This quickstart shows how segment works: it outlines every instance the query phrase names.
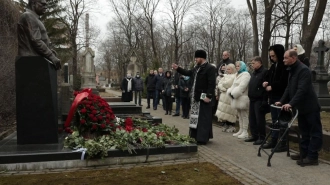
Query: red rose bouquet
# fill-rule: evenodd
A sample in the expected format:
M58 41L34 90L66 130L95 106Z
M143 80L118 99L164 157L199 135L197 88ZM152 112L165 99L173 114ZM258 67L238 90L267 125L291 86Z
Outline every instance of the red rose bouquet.
M74 113L76 118L75 124L80 134L89 133L96 133L96 135L100 135L103 133L114 131L115 127L113 123L115 116L111 108L107 102L99 96L91 93L89 88L89 91L85 90L78 92L74 92L75 99L72 108L71 106L70 114ZM70 132L69 124L68 119L65 125L66 131ZM73 108L76 111L72 111Z

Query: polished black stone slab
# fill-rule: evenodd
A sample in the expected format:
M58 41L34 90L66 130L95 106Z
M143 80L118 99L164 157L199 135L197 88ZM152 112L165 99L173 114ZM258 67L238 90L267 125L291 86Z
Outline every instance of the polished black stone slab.
M37 56L35 57L17 57L15 65L16 89L16 108L17 130L17 140L18 144L42 144L57 143L58 141L57 129L58 131L57 114L58 109L57 104L57 72L52 65L42 57Z
M124 114L142 114L142 107L140 106L135 105L134 103L126 102L108 102L113 111L115 115Z
M60 134L58 139L60 143L56 144L43 144L21 145L17 145L17 137L16 132L6 138L0 141L0 164L21 163L40 162L53 161L74 160L78 160L82 157L80 152L74 152L70 149L63 149L63 142L67 134ZM167 154L182 153L188 153L197 152L197 145L193 144L187 146L181 145L169 145L164 148L137 149L136 148L136 153L130 154L126 151L118 150L108 150L108 157L127 157L149 155Z

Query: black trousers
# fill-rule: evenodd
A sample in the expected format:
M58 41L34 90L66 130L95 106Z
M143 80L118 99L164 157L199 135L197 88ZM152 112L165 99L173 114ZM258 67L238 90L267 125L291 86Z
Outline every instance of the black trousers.
M172 96L169 96L163 95L163 97L165 101L165 108L166 112L171 113L172 109L172 105L173 101L171 97Z
M148 90L147 93L147 103L148 105L146 106L150 107L150 99L153 98L153 105L155 101L154 93L155 95L155 91L152 91Z
M190 104L190 98L188 97L181 97L182 105L182 110L183 114L182 112L183 117L187 117L189 116Z
M265 139L266 133L265 125L266 123L265 118L265 114L260 108L262 104L262 101L256 100L258 101L250 101L249 112L249 125L251 134L253 138L261 139L261 140Z
M298 125L301 136L302 137L300 142L301 146L301 150L300 152L303 157L307 156L311 159L318 159L318 152L322 147L323 141L322 126L320 116L320 112L313 112L311 113L303 114L299 114L298 117Z

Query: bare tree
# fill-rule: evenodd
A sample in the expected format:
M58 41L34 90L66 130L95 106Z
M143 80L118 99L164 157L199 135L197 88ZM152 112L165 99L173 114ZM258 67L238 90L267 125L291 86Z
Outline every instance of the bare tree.
M285 44L284 46L287 50L289 47L289 40L292 33L291 34L292 29L291 28L297 19L298 17L302 15L302 4L303 0L280 0L275 6L275 10L273 14L274 19L279 23L273 27L274 30L276 26L283 26L285 30L285 34L284 36L280 35L277 36L285 39Z
M305 0L303 17L302 28L302 38L301 43L303 46L305 50L306 57L310 57L311 52L313 43L318 30L320 25L326 8L327 2L329 0L317 0L315 8L311 19L309 19L310 13L311 1L309 0Z
M119 30L115 30L111 33L121 36L118 38L114 38L116 42L121 41L122 41L121 46L125 46L120 52L124 52L122 56L125 57L121 59L122 64L118 65L121 66L120 70L121 70L120 74L121 74L123 78L125 73L126 74L127 67L130 61L130 57L132 53L136 48L137 46L137 42L136 42L138 35L136 27L136 17L138 17L134 15L134 12L138 11L137 9L138 7L137 0L124 0L122 1L110 0L111 5L116 15L117 19L116 18L118 29ZM109 24L109 27L114 26Z
M138 0L138 2L140 6L143 10L144 19L138 19L136 20L140 22L143 21L148 25L147 27L143 26L142 27L150 38L151 39L151 43L153 54L153 62L156 64L154 64L156 67L160 66L160 60L158 54L158 50L157 50L154 31L155 27L155 14L160 0Z
M68 31L68 38L69 38L72 51L72 73L74 77L73 80L74 84L76 84L78 79L77 80L78 68L77 64L78 58L78 53L79 51L84 45L83 37L82 32L80 28L80 23L82 19L82 15L83 17L87 12L91 10L91 7L93 7L93 0L67 0L64 2L66 8L64 12L65 16L61 21L67 27ZM74 87L75 89L80 87Z
M252 23L253 35L253 55L255 56L259 56L259 35L258 30L257 17L258 11L257 4L256 0L252 0L252 5L250 0L246 0L247 2L248 7Z
M181 52L180 54L180 50L181 48L183 43L192 38L190 37L186 37L186 40L183 40L183 28L184 20L186 17L188 13L195 4L195 0L167 0L169 7L170 14L168 12L168 16L170 20L171 24L169 24L171 30L171 34L174 40L174 63L179 63Z
M263 32L262 49L262 53L261 57L262 57L263 64L267 69L268 65L268 49L270 46L270 41L272 32L271 32L272 14L275 2L275 0L264 0L264 9L265 7L264 14L264 25Z

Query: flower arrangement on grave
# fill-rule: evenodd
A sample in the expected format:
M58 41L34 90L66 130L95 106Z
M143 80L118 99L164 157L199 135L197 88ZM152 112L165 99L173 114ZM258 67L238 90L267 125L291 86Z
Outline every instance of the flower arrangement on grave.
M107 156L107 151L110 149L116 149L127 150L129 153L136 152L135 149L138 149L154 147L163 147L170 144L184 144L184 145L195 142L195 140L186 135L179 134L179 130L174 127L170 127L164 124L150 124L148 121L129 117L125 118L126 119L116 117L108 103L99 96L91 94L91 90L86 89L80 92L75 92L75 99L70 111L68 118L65 124L65 130L70 134L65 138L64 145L66 148L77 149L85 149L89 158L101 157L102 158ZM69 124L74 115L77 117L74 125Z

